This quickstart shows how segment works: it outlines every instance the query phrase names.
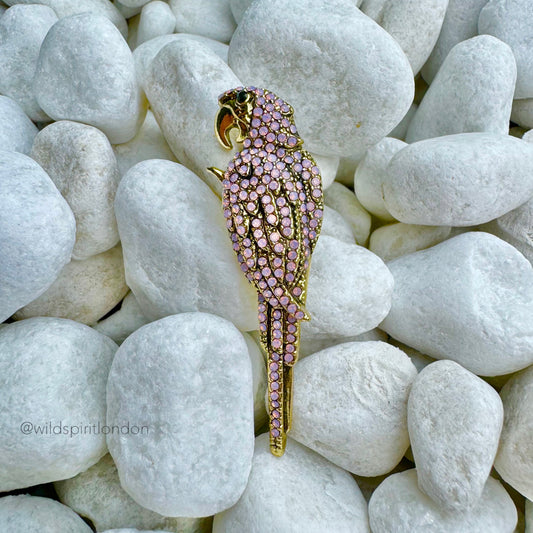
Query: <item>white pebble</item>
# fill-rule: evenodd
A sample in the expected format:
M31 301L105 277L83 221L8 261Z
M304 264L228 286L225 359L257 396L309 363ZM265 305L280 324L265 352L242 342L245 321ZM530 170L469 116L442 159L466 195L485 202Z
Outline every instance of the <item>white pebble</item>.
M211 38L225 43L229 42L236 27L235 21L232 14L230 6L230 0L170 0L170 6L174 13L176 18L176 31L179 33L187 33L196 34Z
M416 75L427 60L438 39L448 5L448 0L405 0L401 2L386 2L382 0L364 0L361 6L361 10L376 21L399 43L410 62L413 72Z
M108 434L108 446L117 466L122 486L135 501L148 509L167 516L199 517L212 515L234 505L245 489L251 466L254 436L252 376L250 360L245 340L233 325L220 317L204 313L184 313L165 318L147 325L130 336L118 349L110 372L107 390L108 425L135 425L149 430L144 434Z
M7 496L0 498L0 530L11 533L28 533L32 532L47 533L91 533L92 529L74 512L68 507L52 499L27 495L19 495L15 496Z
M114 145L113 148L116 158L120 176L122 177L131 167L140 162L150 159L163 159L171 161L176 161L175 157L167 143L151 110L148 110L144 122L136 136L133 139L126 143Z
M504 408L504 423L497 457L495 463L495 468L504 480L529 500L533 500L533 442L531 438L531 429L533 425L533 366L515 375L505 384L500 393Z
M533 98L522 99L514 100L513 103L511 115L511 120L517 124L527 129L533 128Z
M123 6L131 8L141 8L149 2L151 0L120 0L120 2Z
M431 247L443 241L449 237L452 229L448 226L423 226L400 223L396 223L380 227L372 232L368 248L386 262L401 256Z
M478 34L478 20L480 11L488 0L449 0L448 5L438 40L421 72L424 79L430 85L449 52L455 45Z
M144 110L140 92L136 79L132 54L126 42L112 23L105 16L83 13L62 19L53 26L44 39L40 52L34 83L34 90L39 104L46 113L55 120L67 119L89 124L102 130L112 143L124 143L134 137L142 121Z
M409 125L406 141L410 143L424 139L465 132L491 132L503 134L508 133L516 76L516 63L511 49L507 44L489 35L483 35L461 42L452 48L430 86Z
M52 9L43 5L15 5L7 10L0 20L0 93L14 99L31 119L35 121L46 121L50 119L37 104L33 89L33 79L41 45L49 29L57 22L58 18Z
M418 488L416 470L412 469L388 476L374 492L369 503L370 524L373 533L412 533L422 531L429 533L514 533L517 520L517 511L512 499L501 484L493 478L489 478L479 503L471 510L464 513L450 512L441 508L436 504Z
M254 410L254 423L256 431L260 429L267 421L268 417L267 411L265 405L265 399L267 388L266 361L262 351L258 344L251 335L247 333L242 333L246 342L251 363L253 384Z
M483 230L493 234L507 242L519 250L533 265L533 199L514 210L494 220L483 226Z
M390 161L395 154L408 145L404 142L395 138L384 138L374 146L368 149L364 157L357 166L354 177L354 188L357 198L368 211L379 218L386 221L391 221L395 219L388 211L383 199L382 186L386 179L387 167Z
M479 32L492 35L507 43L511 48L515 57L518 71L516 85L515 98L533 98L533 60L531 54L531 41L533 37L533 4L528 0L514 0L510 2L503 0L489 0L480 12L478 24Z
M533 269L530 263L513 247L494 236L483 232L469 232L457 236L426 250L407 255L390 262L388 266L394 277L394 288L391 311L380 326L392 337L434 358L454 360L475 374L487 376L503 375L523 368L533 363L533 325L530 319L533 309Z
M39 316L50 316L69 319L89 325L94 324L119 303L128 291L125 279L122 251L120 244L109 250L81 261L73 260L64 267L55 281L42 295L17 311L14 316L17 320Z
M176 24L176 18L174 14L167 3L159 0L155 0L145 5L142 9L137 34L137 46L149 40L164 35L173 34Z
M182 40L169 43L160 51L152 62L144 86L150 105L165 137L178 160L198 175L220 194L222 189L219 181L206 169L212 165L225 170L232 154L221 147L214 133L214 120L219 108L218 97L225 91L241 84L226 63L204 44L189 40ZM204 72L209 72L209 77L204 76Z
M494 219L516 208L531 198L533 194L533 145L511 136L492 133L462 133L417 142L402 149L391 160L387 168L382 187L385 206L394 217L403 223L427 225L472 226Z
M418 104L413 103L401 121L388 135L388 136L396 139L405 140L410 123L418 108Z
M253 0L230 0L230 7L235 20L238 25L241 21L245 11L251 4Z
M129 292L123 300L120 309L108 317L98 322L94 327L99 332L109 337L119 345L132 333L150 321L143 313L135 298L133 293Z
M335 182L324 192L324 200L325 204L340 213L349 224L357 244L365 246L370 232L371 222L371 216L363 207L353 192L349 189L340 183Z
M0 95L0 150L20 152L24 154L29 154L35 137L38 132L37 128L25 114L21 107L15 101L10 98Z
M352 0L334 0L325 5L321 0L303 0L288 4L283 0L272 0L268 2L255 2L246 11L231 41L229 53L229 64L244 84L268 88L290 103L295 111L295 121L307 148L313 152L355 158L361 156L368 147L376 143L399 123L411 105L414 91L413 75L408 61L397 42L384 30L356 8Z
M0 248L1 252L0 259L0 321L4 321L20 308L41 295L55 280L64 266L69 262L75 239L75 221L71 210L48 176L38 164L27 156L14 152L0 151Z
M318 154L310 153L315 160L320 170L322 184L322 188L324 191L331 186L335 179L336 174L340 163L340 158L335 156L326 156Z
M76 241L73 251L73 258L81 260L106 251L116 245L119 239L113 205L115 195L120 177L115 156L107 137L99 130L91 126L69 121L59 121L48 126L39 132L34 141L31 156L48 174L71 208L76 219Z
M286 451L282 457L274 457L270 452L268 434L263 434L256 438L251 474L246 489L237 504L230 509L215 516L212 533L265 533L265 525L271 524L277 531L296 533L322 532L327 531L338 533L350 532L370 533L366 503L355 481L350 474L326 460L314 452L292 440L288 439Z
M88 327L73 321L55 318L39 317L10 324L0 329L0 366L3 383L0 401L0 425L3 433L0 445L0 491L7 491L71 477L93 465L106 453L106 438L101 426L105 425L106 408L105 395L107 378L112 359L117 347L113 341Z
M429 364L414 381L409 398L408 409L409 435L413 454L417 469L419 488L434 500L440 508L461 512L472 509L478 504L495 459L503 420L503 407L498 393L487 383L453 361L445 360Z
M349 338L370 330L377 326L389 312L393 283L393 277L381 259L361 246L345 243L329 236L321 236L312 257L308 286L307 309L313 319L302 324L302 338L309 342L320 339L336 339Z
M107 454L96 464L85 471L70 479L56 482L54 486L61 502L92 522L97 531L119 528L125 524L139 529L160 530L179 533L198 533L205 531L208 520L192 518L168 518L140 506L127 494L121 486L117 469L111 456Z
M152 320L180 312L197 311L211 312L228 319L244 332L257 329L257 302L255 290L242 273L225 226L220 199L197 176L181 165L164 160L150 160L135 165L123 178L118 189L115 204L117 220L123 248L127 282L145 315Z
M289 436L314 450L342 468L362 476L377 476L391 471L400 461L409 446L407 426L407 402L411 385L417 374L416 369L407 356L398 349L383 342L351 342L337 345L311 355L300 361L294 371L292 427Z
M324 205L324 212L323 221L321 229L321 235L333 237L346 243L355 244L355 239L351 227L341 214L332 208Z

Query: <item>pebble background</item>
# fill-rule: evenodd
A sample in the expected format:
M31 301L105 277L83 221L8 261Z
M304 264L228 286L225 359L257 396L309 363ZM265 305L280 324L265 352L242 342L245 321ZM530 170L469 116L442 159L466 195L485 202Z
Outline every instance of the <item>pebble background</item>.
M516 533L533 532L533 1L521 0L0 0L0 533ZM324 227L312 260L307 308L313 319L302 326L301 359L294 368L293 426L284 457L273 457L268 447L265 361L258 344L255 292L242 275L225 229L218 182L205 168L225 168L231 157L216 141L213 125L220 93L239 85L265 86L292 104L298 129L321 169L325 194Z

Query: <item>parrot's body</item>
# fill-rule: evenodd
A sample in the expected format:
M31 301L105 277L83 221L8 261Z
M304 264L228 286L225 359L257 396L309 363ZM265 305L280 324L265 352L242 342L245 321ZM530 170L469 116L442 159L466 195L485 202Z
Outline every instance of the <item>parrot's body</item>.
M225 172L216 174L222 179L224 216L242 271L258 291L258 312L261 341L268 358L268 403L271 451L276 455L283 455L286 433L290 427L292 368L298 357L300 321L309 318L305 310L307 281L311 255L320 232L323 210L323 202L320 172L310 154L300 148L302 143L292 119L292 108L273 94L257 88L238 88L223 94L219 100L224 109L229 101L238 109L232 113L241 130L242 150L236 154ZM229 144L227 133L227 112L217 122L218 131ZM239 110L239 99L243 101Z

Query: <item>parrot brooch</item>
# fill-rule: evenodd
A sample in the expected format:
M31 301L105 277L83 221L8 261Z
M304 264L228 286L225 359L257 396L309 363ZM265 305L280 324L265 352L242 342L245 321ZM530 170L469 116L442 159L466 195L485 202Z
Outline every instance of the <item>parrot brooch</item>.
M305 307L310 259L320 233L323 214L323 197L320 171L311 155L302 148L303 143L294 124L294 108L270 91L254 87L238 87L222 94L219 98L219 109L215 121L216 136L224 148L232 150L231 131L237 129L236 143L242 144L242 150L237 152L225 171L212 167L208 169L223 183L223 211L232 244L243 273L258 292L258 314L261 345L267 356L269 432L271 452L277 456L283 455L286 443L286 435L291 426L292 368L298 359L300 326L301 321L310 319Z

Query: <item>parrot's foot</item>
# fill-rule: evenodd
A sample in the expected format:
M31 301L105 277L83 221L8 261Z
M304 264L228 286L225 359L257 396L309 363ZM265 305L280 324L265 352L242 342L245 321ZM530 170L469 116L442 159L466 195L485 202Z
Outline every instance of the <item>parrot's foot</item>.
M216 167L208 167L207 170L211 172L213 174L221 181L223 181L224 180L225 172L222 170Z

